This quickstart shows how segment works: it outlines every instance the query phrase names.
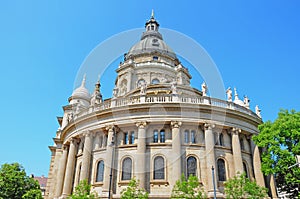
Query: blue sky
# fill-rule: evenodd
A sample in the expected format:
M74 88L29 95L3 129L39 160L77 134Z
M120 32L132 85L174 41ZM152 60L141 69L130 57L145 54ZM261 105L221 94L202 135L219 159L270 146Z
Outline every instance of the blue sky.
M55 0L51 1L0 1L0 80L2 91L0 100L2 117L1 124L0 164L7 162L20 162L25 168L27 172L37 175L47 175L50 161L50 152L47 146L53 144L52 140L58 127L56 116L62 115L62 106L68 104L67 100L73 90L75 77L86 56L100 43L111 36L121 32L135 28L143 28L145 22L150 16L151 10L154 9L156 17L162 28L169 28L183 33L192 38L202 45L210 55L216 64L222 76L225 86L237 87L240 95L248 95L251 100L252 110L257 103L261 106L263 120L274 120L280 108L300 110L299 64L300 52L300 4L298 0L282 1L273 0L265 1L178 1L170 0L160 1L156 0L150 1L64 1ZM113 78L102 79L102 91L105 97L110 97ZM194 86L199 87L201 83L194 80Z

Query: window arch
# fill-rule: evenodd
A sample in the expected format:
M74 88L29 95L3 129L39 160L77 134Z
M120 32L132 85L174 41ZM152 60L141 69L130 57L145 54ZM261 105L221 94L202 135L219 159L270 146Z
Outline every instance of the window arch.
M158 130L154 130L153 133L153 141L154 143L158 143Z
M226 181L226 176L225 161L223 159L219 159L217 160L218 176L218 180L221 181Z
M102 160L98 162L97 165L97 171L96 178L96 182L103 182L104 170L104 161Z
M152 80L151 83L154 84L159 84L161 82L156 78Z
M247 178L249 178L249 175L247 166L245 162L243 162L243 168Z
M121 179L124 180L129 180L131 179L132 169L132 162L131 158L128 157L124 159L122 165L122 175Z
M155 156L154 163L154 170L153 179L164 179L165 177L165 173L164 166L165 168L164 158L161 156L157 156L156 158Z
M191 156L187 158L187 177L189 177L191 175L196 176L197 174L197 159L193 156Z
M219 144L220 146L224 146L224 136L222 132L219 136Z
M143 79L139 79L137 83L137 87L141 87L141 85L146 83L147 82Z
M161 130L160 133L160 143L165 143L165 130Z

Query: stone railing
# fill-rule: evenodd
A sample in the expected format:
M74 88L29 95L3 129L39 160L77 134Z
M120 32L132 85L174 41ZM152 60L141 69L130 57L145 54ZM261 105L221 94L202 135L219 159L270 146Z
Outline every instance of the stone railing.
M128 106L136 104L140 104L163 103L173 103L196 104L200 104L215 107L221 107L221 108L234 110L256 117L258 117L254 112L247 108L234 103L219 99L207 97L184 96L168 94L162 95L145 95L128 97L126 98L120 97L108 99L98 105L92 106L86 109L81 111L79 114L75 114L74 119L76 119L80 117L91 113L95 111L107 110L108 109Z

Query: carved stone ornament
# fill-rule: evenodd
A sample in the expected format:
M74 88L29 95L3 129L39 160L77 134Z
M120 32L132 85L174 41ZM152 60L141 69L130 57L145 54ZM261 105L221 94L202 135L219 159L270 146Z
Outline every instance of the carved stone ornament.
M138 128L140 128L144 129L146 127L147 123L146 121L140 121L135 123Z
M215 128L215 124L209 123L205 123L204 126L205 130L210 130L214 128Z
M180 128L180 127L182 124L182 122L178 121L171 121L171 127L174 128Z

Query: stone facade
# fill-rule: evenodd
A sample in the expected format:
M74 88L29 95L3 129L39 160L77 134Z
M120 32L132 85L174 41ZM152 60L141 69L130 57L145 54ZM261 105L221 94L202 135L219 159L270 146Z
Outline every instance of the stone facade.
M46 194L46 198L64 198L70 194L81 180L87 179L93 189L103 198L107 198L110 190L113 198L119 198L121 192L128 184L132 177L136 177L140 182L140 186L148 190L150 198L169 198L175 182L180 178L181 174L198 176L208 196L213 198L213 188L212 167L215 168L215 179L218 198L224 198L224 181L234 176L238 172L245 172L250 179L255 180L260 186L265 186L265 180L260 168L260 152L251 139L253 135L258 134L257 126L262 122L261 118L240 100L226 100L215 99L190 86L191 76L188 71L180 62L173 51L166 45L158 31L159 25L153 16L146 24L146 30L143 34L141 41L132 47L119 65L112 98L102 101L99 80L96 84L94 93L91 95L85 87L85 77L80 87L75 90L69 100L69 105L64 106L64 114L62 118L58 118L60 126L54 139L55 145L50 147L51 153L51 160Z

